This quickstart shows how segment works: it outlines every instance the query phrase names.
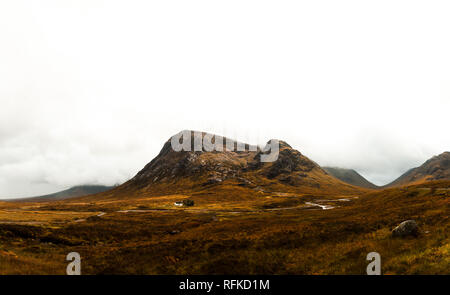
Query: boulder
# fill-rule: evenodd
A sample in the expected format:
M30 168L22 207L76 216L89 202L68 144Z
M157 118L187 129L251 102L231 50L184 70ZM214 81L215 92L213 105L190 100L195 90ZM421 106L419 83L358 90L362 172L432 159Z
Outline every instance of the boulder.
M392 237L396 237L417 236L419 232L418 226L416 222L413 220L406 220L408 221L404 221L392 230Z

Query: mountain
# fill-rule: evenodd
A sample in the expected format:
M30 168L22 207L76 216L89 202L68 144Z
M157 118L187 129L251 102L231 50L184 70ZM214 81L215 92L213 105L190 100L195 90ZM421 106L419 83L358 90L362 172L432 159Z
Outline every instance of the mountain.
M356 171L352 169L348 169L335 167L323 167L324 170L333 176L346 183L357 186L372 189L376 189L379 187L377 186L366 179Z
M398 178L389 184L384 187L405 186L403 185L419 184L427 181L440 180L450 180L450 152L445 152L441 154L433 157L420 166L409 170Z
M14 199L14 201L44 201L61 200L95 194L107 191L116 187L114 186L92 185L81 185L79 186L75 186L65 190L51 194L40 196L26 198Z
M173 136L166 142L158 155L139 172L135 177L111 191L95 196L107 198L126 198L148 196L176 194L199 195L210 197L233 199L253 198L266 193L286 192L299 193L341 194L360 192L360 188L345 183L329 175L318 165L283 141L273 140L268 141L266 147L262 148L234 141L220 136L203 132L183 131L190 135L187 146L190 150L175 151L172 147ZM278 158L272 162L262 162L261 157L271 155L267 148L279 142L279 149ZM200 150L195 150L195 143L201 142L208 138L219 150L209 150L204 146L200 146ZM180 133L174 136L179 137ZM227 141L232 144L227 145Z

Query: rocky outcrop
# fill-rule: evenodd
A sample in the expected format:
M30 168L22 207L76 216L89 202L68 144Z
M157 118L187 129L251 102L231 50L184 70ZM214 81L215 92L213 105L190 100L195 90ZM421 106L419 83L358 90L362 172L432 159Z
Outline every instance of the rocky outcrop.
M283 141L279 141L279 151L278 158L274 162L268 163L263 163L259 161L260 157L260 154L265 152L260 151L254 158L252 163L250 163L250 169L254 170L261 169L263 174L270 179L273 179L281 175L284 180L287 174L288 175L295 172L299 172L301 173L300 177L306 175L302 172L308 172L315 168L319 168L319 166L315 163L303 155L298 151L292 148L290 145ZM267 143L269 145L272 140Z
M212 137L212 141L215 142L215 135L191 131L192 136L191 141L191 150L186 150L176 151L172 148L171 139L166 142L157 157L149 163L136 175L132 181L138 184L145 185L149 183L174 182L182 178L191 177L197 179L200 177L205 177L209 179L203 185L218 184L226 179L236 177L247 163L257 152L257 148L246 144L241 144L245 150L227 150L226 147L227 138L222 137L224 144L222 151L196 151L193 144L198 138L201 133L203 137L208 136ZM233 140L235 149L238 142Z
M309 192L324 188L327 193L334 191L353 191L357 189L341 182L328 174L318 165L285 142L273 139L268 141L264 149L211 134L191 131L183 132L183 138L177 143L184 144L184 138L191 137L183 147L178 149L176 141L180 133L170 138L164 145L160 153L133 178L120 187L115 191L140 191L146 194L151 192L170 193L192 190L230 189L230 185L238 186L242 189L249 189L257 191L270 191L267 186L275 186L279 189L285 185L302 192ZM213 143L223 148L215 149L198 146L192 146L193 142ZM270 155L276 155L272 161L262 161L268 158L272 159ZM173 142L175 137L175 149Z
M392 230L392 237L396 237L417 236L419 233L419 229L417 223L413 220L406 220L408 221L404 221Z

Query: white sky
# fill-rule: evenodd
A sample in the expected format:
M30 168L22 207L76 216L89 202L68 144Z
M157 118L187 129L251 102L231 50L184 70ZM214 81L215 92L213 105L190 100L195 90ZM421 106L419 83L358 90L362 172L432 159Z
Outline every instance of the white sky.
M450 93L450 5L448 1L181 1L70 1L66 0L40 1L2 0L0 4L0 197L19 197L48 193L75 185L89 183L114 184L129 179L156 155L169 137L183 129L201 130L229 136L252 143L263 143L273 137L284 140L319 164L354 168L376 184L388 183L410 168L419 165L432 156L450 149L449 123Z

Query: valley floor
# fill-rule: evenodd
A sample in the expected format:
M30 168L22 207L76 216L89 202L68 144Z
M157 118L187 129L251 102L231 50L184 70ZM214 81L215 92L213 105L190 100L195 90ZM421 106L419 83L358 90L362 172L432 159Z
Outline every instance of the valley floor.
M380 252L383 274L450 274L450 190L450 182L441 181L403 188L391 189L355 195L321 196L277 192L267 193L254 200L236 201L236 195L230 200L202 202L201 196L195 197L196 206L177 208L173 203L188 197L183 195L172 195L125 200L106 200L94 202L3 203L0 207L0 274L65 274L67 264L66 255L70 252L77 252L81 254L82 274L365 274L367 265L366 256L369 252ZM391 230L401 222L409 219L416 220L420 228L419 237L391 238Z

